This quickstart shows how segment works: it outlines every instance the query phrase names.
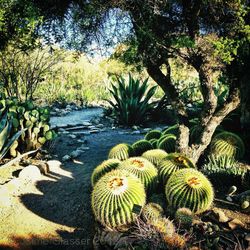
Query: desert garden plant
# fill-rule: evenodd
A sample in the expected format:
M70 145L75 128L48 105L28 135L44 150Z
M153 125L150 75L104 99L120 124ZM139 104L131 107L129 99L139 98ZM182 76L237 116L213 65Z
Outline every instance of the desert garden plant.
M167 182L165 189L166 197L168 202L170 206L176 209L183 207L189 208L193 212L197 214L201 213L207 210L211 207L214 197L214 193L213 188L210 182L207 177L197 170L189 168L179 170L172 175Z
M140 156L146 151L153 149L153 148L152 144L148 141L144 139L140 140L139 140L132 144L132 147L134 151L135 156Z
M112 89L110 89L111 94L114 99L113 101L107 100L113 108L113 115L119 123L127 125L134 125L143 123L147 117L148 113L152 110L153 104L149 102L151 98L154 94L156 90L157 86L149 87L148 82L148 78L141 83L139 79L135 79L129 74L128 84L123 77L117 78L117 85L111 84Z
M121 144L116 145L110 149L108 156L109 159L118 159L122 161L125 160L134 155L134 152L132 147L128 144L124 143L119 143Z
M130 224L135 221L137 216L133 211L134 206L137 205L143 207L146 201L146 195L145 191L144 186L141 182L136 176L132 174L127 171L114 170L101 177L94 187L92 194L92 209L94 213L96 219L104 226L113 229L117 228L126 227Z
M160 163L168 154L167 152L161 149L153 149L149 150L143 153L142 156L143 157L150 161L150 162L154 164L154 166L158 169Z

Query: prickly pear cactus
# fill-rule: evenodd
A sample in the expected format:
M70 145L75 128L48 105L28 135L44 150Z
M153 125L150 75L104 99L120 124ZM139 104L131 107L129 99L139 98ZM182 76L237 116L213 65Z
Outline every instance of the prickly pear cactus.
M157 170L155 166L150 162L146 159L142 157L131 157L120 164L117 169L127 170L128 171L136 175L142 182L145 186L146 190L150 192L156 187L157 181Z
M186 168L195 168L195 166L190 159L181 154L177 153L170 153L172 154L169 154L159 163L158 167L159 179L161 183L165 186L167 182L167 181L173 173L181 169Z
M214 197L213 187L207 177L197 170L189 168L190 169L183 169L179 170L172 175L168 181L165 188L165 192L167 200L171 207L177 209L183 207L189 208L193 212L197 214L201 213L205 211L211 207Z
M108 158L111 159L118 159L122 161L127 159L132 156L133 156L134 152L133 153L133 148L129 145L125 143L122 143L115 146L109 151Z
M220 155L225 155L233 157L235 157L235 159L240 159L244 156L245 152L245 147L244 143L240 137L234 133L228 132L225 131L218 134L213 138L210 145L210 149L212 154L222 156Z
M135 156L141 156L144 152L148 150L153 149L153 147L151 143L149 141L145 140L138 140L140 141L136 141L133 145L132 143L132 146L134 153Z
M116 168L121 162L120 160L116 159L110 159L103 161L101 164L96 167L92 173L91 179L91 183L93 187L97 181L105 174Z
M157 130L152 130L148 132L145 136L145 140L149 140L148 141L152 139L159 139L160 138L162 134L161 131Z
M146 195L144 187L140 180L134 175L126 171L114 170L101 177L94 187L92 194L92 209L96 220L100 222L104 226L113 229L117 229L122 228L127 226L136 220L137 215L133 211L134 206L138 205L142 207L145 205Z
M166 151L159 149L152 149L147 151L142 154L142 157L146 158L148 160L158 168L156 169L158 169L160 162L168 155Z

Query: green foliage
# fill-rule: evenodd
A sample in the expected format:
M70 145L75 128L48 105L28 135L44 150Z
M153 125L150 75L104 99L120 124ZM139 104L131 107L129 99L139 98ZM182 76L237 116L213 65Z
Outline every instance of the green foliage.
M159 149L152 149L150 150L149 150L143 153L142 156L143 157L150 161L155 167L159 168L159 165L160 163L163 159L164 158L168 155L166 151Z
M240 167L238 162L234 159L234 157L226 155L213 155L213 154L208 157L208 161L202 166L202 170L201 171L206 175L210 177L213 182L218 182L218 184L225 183L231 186L237 179L238 176L240 180L243 177L246 171L245 169Z
M0 122L0 160L2 159L13 145L17 143L16 141L20 136L23 132L23 129L22 131L18 131L14 134L11 137L11 131L12 125L11 120L8 119L8 111L4 110L4 112L0 112L1 116L2 116Z
M145 136L145 140L151 141L149 140L153 139L159 139L160 138L162 134L161 131L157 130L152 130L148 132Z
M159 164L158 166L159 178L164 187L171 176L172 174L181 169L186 168L195 168L195 166L190 159L181 154L177 153L172 153L170 154L169 154L165 157L162 160Z
M210 147L211 154L218 155L226 155L234 157L237 159L241 159L244 155L245 151L245 148L244 143L240 137L234 133L225 131L218 134L213 138L211 142Z
M111 84L112 89L110 89L111 94L114 99L114 101L107 100L113 108L113 114L116 118L119 123L129 125L140 124L146 120L147 114L153 109L153 104L149 102L151 98L154 94L156 90L156 86L148 88L148 79L147 79L141 83L139 79L135 80L129 73L129 79L127 85L123 77L117 78L117 86Z
M141 156L144 152L148 150L153 149L153 147L151 143L149 141L145 140L139 140L132 144L132 147L134 151L134 155L137 156Z
M167 152L168 153L175 152L176 136L172 134L167 134L163 135L158 141L157 144L157 148L161 149Z
M171 207L177 209L183 207L189 208L193 212L198 214L203 212L210 208L212 204L214 197L214 193L213 188L210 182L207 177L197 170L189 168L190 169L182 169L176 172L171 176L166 185L165 190L167 200Z
M194 217L194 216L191 210L190 209L183 207L185 208L178 208L175 214L175 217L176 221L182 225L190 227L192 224Z
M36 149L42 146L46 141L53 140L56 136L55 130L50 129L49 125L50 113L49 108L45 107L43 108L39 108L34 105L32 101L21 102L12 97L13 98L4 98L0 100L2 106L1 111L5 108L9 111L8 116L11 121L12 127L11 125L10 134L13 135L18 131L25 130L19 138L17 143L11 149L11 156L17 156L17 151L22 152L31 150Z
M144 185L147 191L152 192L155 187L157 183L157 170L153 164L146 159L142 157L131 157L120 164L117 169L125 170L130 172L137 176L142 182Z
M145 221L149 223L153 222L155 220L163 215L164 211L162 207L159 204L151 202L145 205L142 210L142 216Z
M109 159L104 161L94 169L93 173L92 171L91 182L92 186L94 186L97 181L105 174L111 171L112 170L117 168L121 161L117 159Z
M98 181L94 187L92 194L92 209L96 219L104 226L110 228L118 228L126 226L130 224L135 221L137 216L133 213L133 209L134 205L144 206L146 201L146 194L143 185L139 179L130 173L126 171L120 171L114 170L104 175L99 181Z
M125 160L134 155L134 153L133 148L129 145L125 143L120 143L122 144L119 144L110 149L108 156L109 159L118 159L122 161Z

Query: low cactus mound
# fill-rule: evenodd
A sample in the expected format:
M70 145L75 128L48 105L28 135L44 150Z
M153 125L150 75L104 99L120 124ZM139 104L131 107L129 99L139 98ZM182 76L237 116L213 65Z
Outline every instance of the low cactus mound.
M126 229L128 225L135 221L137 216L136 214L132 212L135 205L138 205L142 207L145 205L146 195L144 187L140 180L134 175L126 171L120 171L114 170L101 177L94 187L92 194L92 208L95 218L104 226L111 229Z
M167 182L167 181L173 173L181 169L186 168L195 168L195 166L190 159L181 154L177 153L170 153L172 154L169 154L159 163L158 167L159 179L161 183L165 186Z
M156 168L151 162L146 159L142 157L131 157L120 164L117 169L126 170L136 175L142 182L145 186L146 190L151 191L154 189L157 183L157 177L158 173Z
M182 225L187 226L191 226L194 218L194 216L191 210L187 208L180 208L176 211L175 216L176 221Z
M159 139L157 144L157 148L161 149L167 152L168 153L175 152L176 136L172 134L168 134L166 135L165 135Z
M157 148L158 139L152 139L148 141L151 143L151 144L154 150L155 149Z
M225 155L237 158L235 159L240 159L244 156L245 152L245 148L244 143L240 137L234 133L228 132L222 132L218 134L212 139L210 146L211 152L211 153L215 155L220 155L218 156Z
M159 139L160 138L162 134L161 131L157 130L152 130L148 132L145 136L145 140L149 140L148 141L152 139Z
M150 202L145 205L142 210L142 217L145 221L150 223L151 222L157 219L163 215L164 211L162 207L159 204Z
M166 185L165 190L166 197L168 202L170 206L176 209L183 207L189 208L193 212L197 214L201 213L205 211L211 207L214 197L213 187L207 177L197 170L191 168L183 169L179 170L172 175L169 179Z
M122 143L115 146L109 151L108 158L111 159L118 159L122 161L127 159L132 156L133 156L133 149L130 145L125 143Z
M101 164L96 167L92 173L91 179L91 183L93 187L97 181L105 174L116 168L121 162L120 160L116 159L110 159L103 161Z
M162 135L170 134L177 135L179 129L179 125L178 124L174 124L176 125L173 125L163 130Z
M147 151L142 154L142 157L146 158L148 160L158 168L159 163L168 155L166 151L159 149L152 149Z
M145 140L138 140L140 141L136 141L133 145L132 143L132 146L134 153L135 156L141 156L144 152L148 150L153 149L153 147L151 143L149 141Z

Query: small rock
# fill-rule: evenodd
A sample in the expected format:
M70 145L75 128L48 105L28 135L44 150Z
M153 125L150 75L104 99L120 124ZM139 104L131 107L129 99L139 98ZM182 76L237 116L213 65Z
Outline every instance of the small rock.
M136 131L132 131L131 134L140 134L142 133L138 130L134 130Z
M140 127L133 125L135 126L132 126L133 131L134 130L138 130L139 128Z
M77 149L83 151L85 150L89 150L91 148L88 147L82 146Z
M96 127L99 128L104 128L104 125L100 123L101 124L97 124Z
M65 155L62 157L62 161L67 161L71 159L71 156L67 155Z
M84 151L78 149L76 150L72 152L71 152L70 156L73 158L76 158L80 156L83 152Z
M243 201L241 204L241 208L243 209L247 209L250 205L249 201L247 200Z
M94 124L99 124L101 120L99 119L101 118L95 118L91 119L91 122Z
M81 123L83 124L81 125L86 126L91 126L93 124L88 121L85 121Z
M92 130L88 131L91 133L89 134L98 133L101 131L98 129L94 129L96 130Z
M87 144L87 140L78 139L77 142L80 143Z
M47 164L49 168L49 170L53 171L54 170L60 168L61 164L61 162L57 160L50 160L46 162L48 163Z
M233 200L230 196L226 196L226 200L230 202L234 201Z
M76 139L77 136L73 134L69 134L68 137L70 137L72 139Z
M60 133L62 134L67 134L71 133L67 131L63 131L63 132Z
M33 165L29 165L23 169L19 174L19 178L22 180L34 182L40 179L41 177L41 173L38 167Z
M249 242L250 242L250 233L249 233L245 236L245 240Z
M228 226L231 227L229 228L233 230L240 227L244 227L244 225L241 220L234 218L236 219L234 219L229 222L228 221Z
M152 128L144 128L143 131L147 133L148 132L152 130Z
M117 128L114 126L111 127L112 131L113 130Z
M231 196L237 191L237 187L235 186L231 186L229 190L228 191L228 195Z

